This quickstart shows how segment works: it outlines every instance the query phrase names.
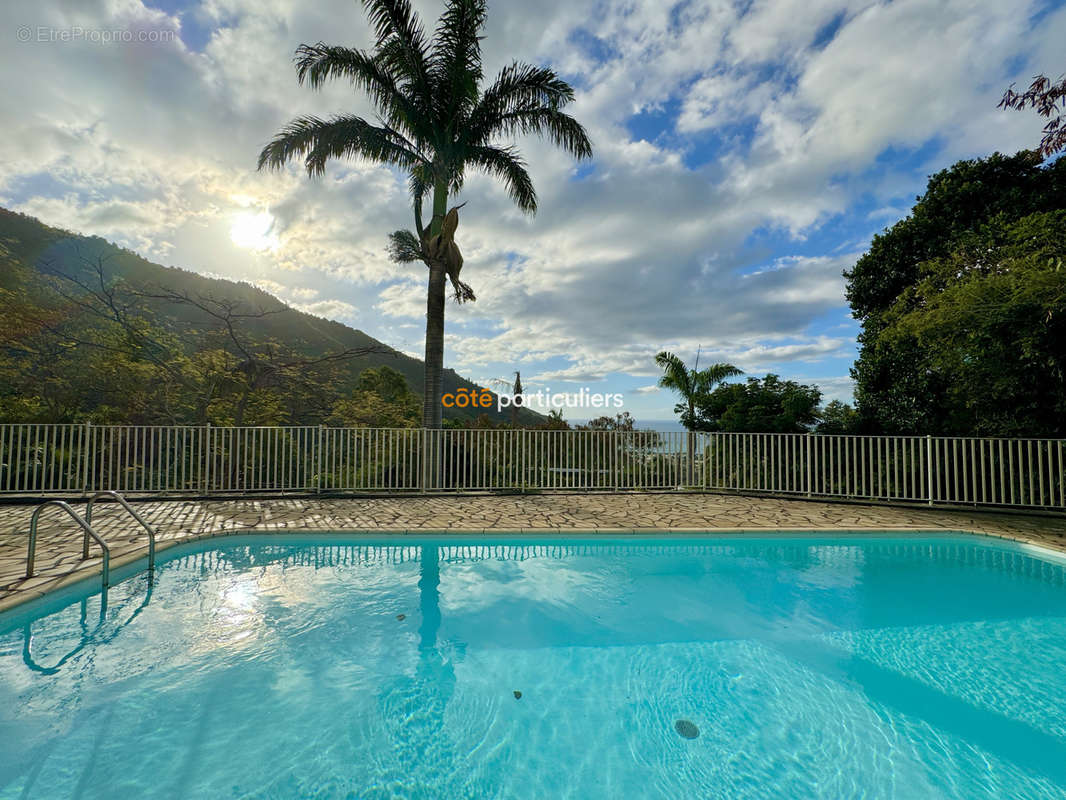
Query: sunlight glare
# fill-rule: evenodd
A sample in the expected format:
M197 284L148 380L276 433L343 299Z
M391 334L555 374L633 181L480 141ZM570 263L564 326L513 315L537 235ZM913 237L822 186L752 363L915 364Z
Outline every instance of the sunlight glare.
M231 240L239 247L256 250L271 250L276 248L278 244L277 236L272 231L274 224L274 218L267 212L244 211L235 215L230 230Z

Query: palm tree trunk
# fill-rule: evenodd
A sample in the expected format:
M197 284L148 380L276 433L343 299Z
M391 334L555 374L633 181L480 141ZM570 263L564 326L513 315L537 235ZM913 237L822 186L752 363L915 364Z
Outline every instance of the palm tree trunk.
M441 268L430 268L428 288L425 345L425 382L423 416L423 428L438 429L442 427L442 382L444 335L445 297L445 286L446 272Z
M695 436L693 430L687 431L687 468L686 470L687 476L686 480L687 486L692 487L694 484L694 444Z
M691 426L694 424L694 404L690 397L688 404L689 410L689 424L687 428L686 444L687 454L686 483L690 488L694 482L694 466L693 462L694 454L694 432Z
M436 264L430 267L427 295L423 421L423 428L427 429L423 462L422 490L440 487L442 452L440 430L442 426L442 393L445 305L445 284L446 274L443 264ZM440 233L447 208L447 185L439 183L434 187L433 218L430 224L429 235L434 236Z
M445 298L445 284L446 274L442 264L430 267L427 300L425 347L425 377L423 419L423 428L438 429L442 426L442 381L444 338ZM439 183L434 188L433 215L430 226L430 235L434 236L440 233L447 207L447 185Z

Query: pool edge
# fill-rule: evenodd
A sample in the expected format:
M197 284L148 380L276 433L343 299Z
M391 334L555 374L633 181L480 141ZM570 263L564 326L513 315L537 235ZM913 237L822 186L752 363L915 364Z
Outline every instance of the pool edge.
M657 534L684 534L701 535L819 533L844 537L850 534L903 533L974 536L1014 543L1024 550L1060 563L1066 563L1066 549L1035 541L1022 534L1015 536L1000 532L960 528L933 529L913 526L852 526L834 529L823 526L792 526L715 528L697 527L595 528L582 528L555 526L534 528L447 528L435 529L386 527L338 529L306 528L277 528L264 531L252 527L215 530L157 542L157 554L178 546L188 545L216 538L325 535L366 536L474 536L497 535L538 536L651 536ZM65 574L46 580L43 588L31 587L11 590L11 594L0 598L0 614L74 586L100 575L100 558L92 558ZM142 549L113 558L111 562L111 572L118 573L128 566L147 559L147 542Z

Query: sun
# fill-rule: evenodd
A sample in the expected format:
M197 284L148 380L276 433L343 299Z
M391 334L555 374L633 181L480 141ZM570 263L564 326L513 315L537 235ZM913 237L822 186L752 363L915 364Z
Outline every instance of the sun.
M239 247L255 250L271 250L276 248L278 244L277 236L273 231L275 221L271 214L264 212L243 211L235 215L230 230L231 241Z

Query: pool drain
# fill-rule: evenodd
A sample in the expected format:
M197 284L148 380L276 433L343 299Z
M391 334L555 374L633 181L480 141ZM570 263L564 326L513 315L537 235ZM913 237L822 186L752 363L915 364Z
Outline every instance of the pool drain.
M515 699L521 699L523 693L519 690L514 690L513 693Z
M680 719L675 722L675 729L680 736L687 739L693 739L699 736L699 729L693 722L684 719Z

